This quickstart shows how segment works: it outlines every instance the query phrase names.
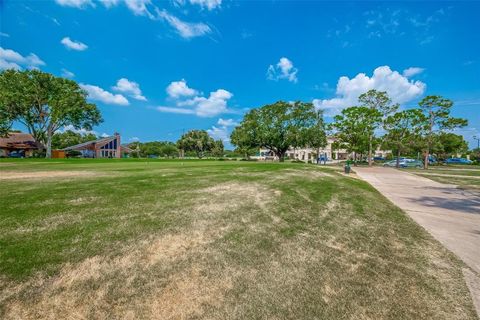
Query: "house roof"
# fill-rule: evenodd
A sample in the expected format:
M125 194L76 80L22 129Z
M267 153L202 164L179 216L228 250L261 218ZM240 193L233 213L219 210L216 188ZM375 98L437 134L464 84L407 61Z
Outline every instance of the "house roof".
M85 148L91 145L103 145L111 141L117 137L113 136L110 136L108 137L104 137L94 140L89 141L75 145L67 147L61 150L80 150Z
M22 133L12 132L8 133L7 137L0 137L0 148L23 149L35 149L44 148L41 144L36 142L32 135L27 133Z

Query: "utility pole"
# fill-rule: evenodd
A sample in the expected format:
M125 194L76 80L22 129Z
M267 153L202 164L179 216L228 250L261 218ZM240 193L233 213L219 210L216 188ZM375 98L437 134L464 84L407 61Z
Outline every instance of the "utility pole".
M477 153L479 153L480 155L480 137L474 136L473 135L473 139L476 140L477 140Z

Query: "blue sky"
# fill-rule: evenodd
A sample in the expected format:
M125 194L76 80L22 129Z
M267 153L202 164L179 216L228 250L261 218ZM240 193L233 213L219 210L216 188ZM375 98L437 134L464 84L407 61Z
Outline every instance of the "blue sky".
M393 99L406 107L413 107L424 95L439 94L455 101L453 115L468 118L470 127L458 131L473 145L473 135L479 135L480 125L480 2L368 2L177 0L166 1L144 0L104 0L0 1L0 68L36 68L74 79L89 92L89 99L100 107L105 121L94 129L98 134L120 132L124 141L176 140L183 132L193 128L206 129L216 138L228 139L228 134L246 110L281 100L313 101L328 117L353 104L360 93L372 88L388 91Z

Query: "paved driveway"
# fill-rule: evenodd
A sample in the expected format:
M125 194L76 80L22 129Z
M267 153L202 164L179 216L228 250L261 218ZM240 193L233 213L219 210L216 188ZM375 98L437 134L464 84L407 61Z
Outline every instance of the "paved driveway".
M422 226L446 247L454 253L480 275L480 196L457 189L452 185L443 184L403 171L390 168L376 167L371 168L363 167L353 168L357 175L368 182L391 201L410 215L416 222ZM480 308L480 278L467 270L465 275L475 301L477 312Z

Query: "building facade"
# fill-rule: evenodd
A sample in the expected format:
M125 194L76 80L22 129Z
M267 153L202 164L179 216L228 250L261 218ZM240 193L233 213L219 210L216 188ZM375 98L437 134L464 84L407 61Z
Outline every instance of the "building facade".
M5 137L0 137L0 157L29 157L33 156L34 151L43 149L44 147L39 143L37 143L31 134L25 133L11 132Z
M115 133L113 136L105 137L68 147L63 149L65 152L72 151L76 151L80 152L82 157L87 158L120 158L131 152L131 150L121 145L121 139L119 134Z

